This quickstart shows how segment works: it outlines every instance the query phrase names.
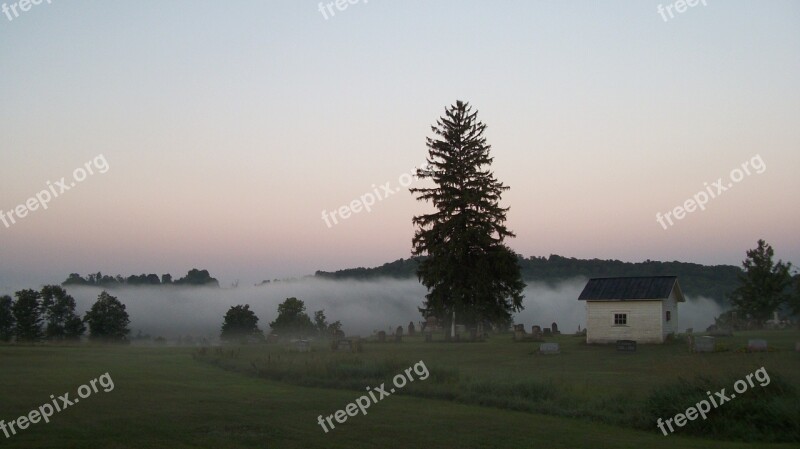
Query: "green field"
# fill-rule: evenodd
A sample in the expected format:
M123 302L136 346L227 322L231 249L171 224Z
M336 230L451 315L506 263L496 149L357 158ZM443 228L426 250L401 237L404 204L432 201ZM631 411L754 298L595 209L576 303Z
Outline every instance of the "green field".
M114 391L96 393L50 418L52 422L35 424L8 439L0 432L0 448L371 448L375 447L476 448L718 448L797 447L797 442L778 444L713 440L689 436L680 431L665 438L657 429L639 430L626 421L654 391L676 383L678 378L706 377L717 390L761 367L793 389L800 386L800 354L793 350L800 333L793 331L744 334L723 341L734 350L756 336L766 338L778 351L752 354L731 351L708 354L689 354L682 343L640 347L636 354L618 354L613 347L587 346L574 336L558 336L562 354L546 356L536 354L537 343L513 343L505 336L496 336L484 343L445 344L409 339L400 344L367 343L362 354L332 353L321 344L308 353L291 353L284 345L258 345L199 352L197 348L70 346L0 346L0 418L8 422L68 391L73 396L79 386L109 371L114 383ZM330 415L362 395L366 386L374 387L422 359L431 377L408 384L401 395L392 395L326 434L317 423L317 415ZM737 398L718 410L750 402ZM715 416L710 415L706 423L713 424Z

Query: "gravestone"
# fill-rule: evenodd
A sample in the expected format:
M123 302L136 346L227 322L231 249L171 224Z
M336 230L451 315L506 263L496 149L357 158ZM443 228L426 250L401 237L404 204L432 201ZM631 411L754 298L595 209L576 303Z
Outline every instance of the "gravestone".
M695 339L694 346L694 352L714 352L715 348L715 338L711 336L704 336Z
M427 332L423 335L425 335L425 342L428 343L432 342L432 334L431 332Z
M557 323L553 322L551 326L553 336L554 335L558 335L560 334Z
M467 332L466 325L456 325L455 327L456 335L466 335Z
M560 352L559 344L557 343L543 343L540 345L539 352L541 354L559 354Z
M552 333L551 328L544 328L543 332L543 336L546 337L552 336Z
M752 352L756 352L767 351L768 346L766 340L760 339L752 339L748 341L748 351Z
M521 341L525 339L527 334L523 331L515 330L514 333L514 340L517 341Z
M394 339L394 343L401 343L402 341L402 333L398 334L395 334Z
M377 334L378 343L379 342L385 342L386 340L386 332L384 331L379 331Z
M310 342L307 340L298 340L294 342L294 349L299 352L306 352L310 351Z
M345 339L343 339L338 341L337 347L337 351L342 352L353 352L353 346L351 340Z
M795 349L796 352L800 352L800 342L796 342Z
M395 335L398 336L402 337L403 333L403 328L402 326L398 326L396 330Z
M408 326L408 334L411 338L412 337L415 335L415 327L413 322L410 322Z
M531 335L532 337L537 339L542 337L542 331L540 326L536 325L533 325L531 331Z
M513 328L515 332L520 331L524 333L525 332L524 328L524 324L514 324Z
M637 343L633 340L616 340L616 347L617 351L622 352L636 352Z

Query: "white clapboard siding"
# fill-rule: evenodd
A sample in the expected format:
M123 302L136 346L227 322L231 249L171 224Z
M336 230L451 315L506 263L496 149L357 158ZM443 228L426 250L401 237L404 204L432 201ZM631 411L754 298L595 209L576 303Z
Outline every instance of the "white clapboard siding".
M640 343L662 343L668 332L663 329L665 314L664 303L669 301L655 300L627 300L623 301L587 301L587 343L612 343L618 340L634 340ZM627 325L614 325L614 317L616 313L627 313ZM669 324L677 326L677 309L675 305L675 299L671 294L673 316Z

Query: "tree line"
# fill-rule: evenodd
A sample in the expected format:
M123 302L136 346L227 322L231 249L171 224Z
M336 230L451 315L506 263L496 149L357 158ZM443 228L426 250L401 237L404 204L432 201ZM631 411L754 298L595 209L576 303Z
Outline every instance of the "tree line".
M114 276L104 275L100 272L94 273L84 277L77 273L73 273L60 285L65 286L75 285L82 286L95 286L106 287L151 285L149 286L169 285L204 286L219 287L219 283L217 279L212 277L207 270L192 269L184 277L174 280L171 274L162 274L160 277L156 274L150 274L132 275L125 277L118 275Z
M88 329L90 341L123 342L127 339L129 318L125 305L105 291L99 294L98 299L82 318L76 312L76 302L62 286L48 285L39 290L27 289L17 291L13 297L6 295L0 297L0 341L8 342L12 340L21 343L33 343L43 341L79 341Z
M322 337L334 337L342 335L342 324L339 320L329 324L323 310L315 311L313 321L306 311L306 307L303 301L291 296L278 306L278 316L273 322L269 323L270 335L276 338L307 337L313 336ZM234 342L259 342L265 339L263 331L258 327L259 318L250 308L249 304L231 306L223 318L220 338L225 341Z
M709 266L693 263L673 261L667 262L647 260L643 262L625 262L617 260L583 259L554 255L547 257L519 257L518 262L523 280L527 282L543 282L553 284L578 277L586 278L673 275L678 276L684 293L692 297L703 296L724 304L737 285L741 269L732 265L723 265ZM371 268L363 267L339 270L334 272L316 271L315 276L319 278L340 280L345 279L353 279L364 280L382 278L409 279L416 278L419 264L425 256L412 258L401 259Z

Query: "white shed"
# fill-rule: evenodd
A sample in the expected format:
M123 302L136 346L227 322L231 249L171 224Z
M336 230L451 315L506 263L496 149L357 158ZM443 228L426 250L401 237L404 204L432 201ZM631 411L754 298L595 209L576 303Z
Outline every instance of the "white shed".
M633 340L639 343L663 343L668 335L678 331L678 303L686 301L675 276L652 276L648 277L633 277L599 278L590 279L578 299L586 302L587 318L587 343L612 343L618 340Z

